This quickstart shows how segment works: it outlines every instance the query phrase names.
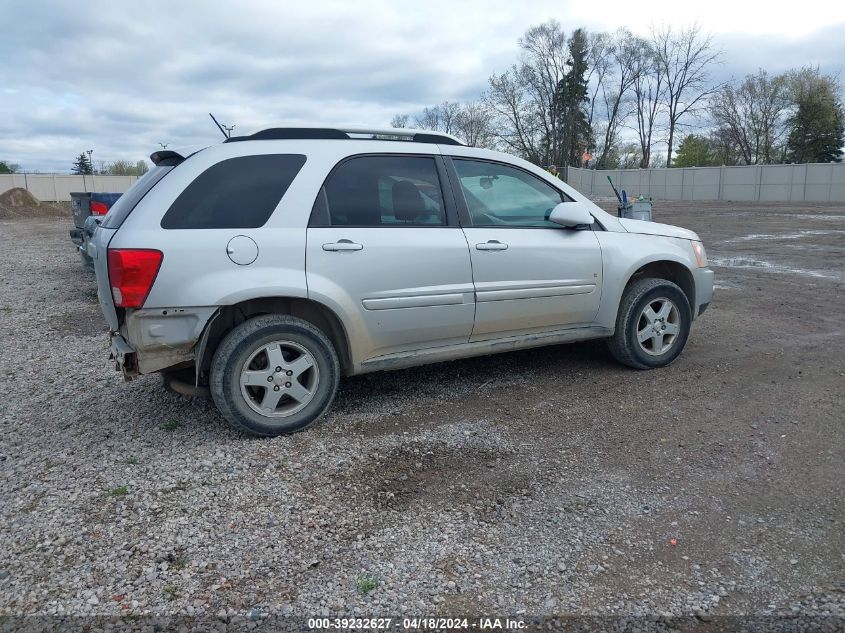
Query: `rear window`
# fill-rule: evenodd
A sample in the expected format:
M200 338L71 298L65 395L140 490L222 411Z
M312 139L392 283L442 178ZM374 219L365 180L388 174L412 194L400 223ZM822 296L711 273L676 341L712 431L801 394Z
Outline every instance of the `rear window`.
M163 165L152 168L132 185L126 193L119 197L109 210L102 223L103 228L115 229L119 228L137 204L162 178L174 168L172 165Z
M238 157L221 161L200 174L177 198L162 218L161 227L166 229L256 228L265 224L305 162L305 155L275 154Z

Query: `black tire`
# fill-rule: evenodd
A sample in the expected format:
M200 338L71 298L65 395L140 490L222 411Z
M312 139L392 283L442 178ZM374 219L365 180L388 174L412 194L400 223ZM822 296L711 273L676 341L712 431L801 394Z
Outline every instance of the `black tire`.
M332 344L323 332L309 322L287 315L265 315L250 319L235 328L221 341L213 356L210 373L210 389L213 400L224 417L239 428L254 436L269 437L292 433L303 430L315 422L330 406L338 387L340 370L337 354ZM303 408L284 417L272 417L259 413L251 407L241 389L241 372L245 363L261 348L276 341L285 341L303 348L313 359L317 372L316 384L312 390L314 395Z
M674 361L681 353L688 339L692 320L689 301L680 287L668 280L655 278L642 278L631 282L625 290L619 308L614 336L607 341L611 353L618 362L636 369L649 369L663 367ZM650 354L639 342L638 333L646 307L662 299L669 299L677 308L676 318L679 330L668 349L662 353L652 349Z

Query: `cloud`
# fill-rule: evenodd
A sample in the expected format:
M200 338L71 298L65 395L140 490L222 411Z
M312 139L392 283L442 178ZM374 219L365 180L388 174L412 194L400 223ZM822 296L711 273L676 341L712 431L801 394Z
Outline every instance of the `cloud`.
M590 29L612 30L623 24L641 32L654 17L627 2L598 10L595 5L537 1L515 3L430 1L425 3L367 2L321 2L301 3L253 0L234 3L172 2L153 0L132 7L106 2L61 3L11 1L4 4L4 36L0 41L0 157L33 169L67 170L77 153L93 148L95 161L146 157L163 141L175 146L219 142L219 134L206 115L210 111L242 133L263 127L288 124L339 124L386 125L394 113L418 111L435 102L476 98L485 87L488 76L516 61L518 37L531 25L556 17L568 32L583 24ZM761 20L760 36L740 36L730 29L716 34L727 50L726 63L716 72L720 77L754 71L759 65L774 70L815 62L831 73L840 70L845 55L842 10L835 7L812 23L801 17L802 38L774 32L773 20ZM676 18L686 24L701 17L680 8ZM705 9L718 24L720 6Z

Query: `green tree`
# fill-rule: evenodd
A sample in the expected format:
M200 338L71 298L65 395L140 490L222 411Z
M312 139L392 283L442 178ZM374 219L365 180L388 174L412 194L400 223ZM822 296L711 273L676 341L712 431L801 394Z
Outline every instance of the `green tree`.
M586 32L579 28L574 31L568 42L569 57L567 71L558 84L556 104L560 112L562 158L565 165L581 166L583 153L592 146L591 129L588 117L588 110L590 102L586 75L589 69L588 57L589 51L589 42Z
M841 89L834 77L821 75L818 69L806 68L791 74L790 78L794 105L794 111L787 123L789 130L787 144L786 161L797 163L822 162L841 162L843 158L842 148L845 143L845 136L843 106L840 99Z
M140 176L146 173L148 169L146 162L142 160L140 160L133 164L128 161L118 160L110 164L104 172L110 175L129 176Z
M0 161L0 174L12 174L17 172L19 168L18 164L11 163L7 161Z
M672 167L684 167L705 166L712 165L712 158L710 146L707 138L699 135L689 134L682 140L674 157Z
M93 168L90 160L88 156L84 151L81 154L77 156L71 170L73 174L80 175L89 175L93 174Z

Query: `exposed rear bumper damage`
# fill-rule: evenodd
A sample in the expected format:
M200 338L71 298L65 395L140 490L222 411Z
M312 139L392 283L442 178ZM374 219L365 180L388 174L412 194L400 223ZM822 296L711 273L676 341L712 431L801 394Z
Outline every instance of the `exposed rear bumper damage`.
M128 311L119 333L113 333L111 339L111 353L117 365L127 379L194 361L194 352L207 324L218 308L214 307L146 309Z
M128 344L122 336L113 333L110 338L110 359L114 360L116 364L115 369L122 372L126 381L138 375L137 364L137 356L134 349Z

